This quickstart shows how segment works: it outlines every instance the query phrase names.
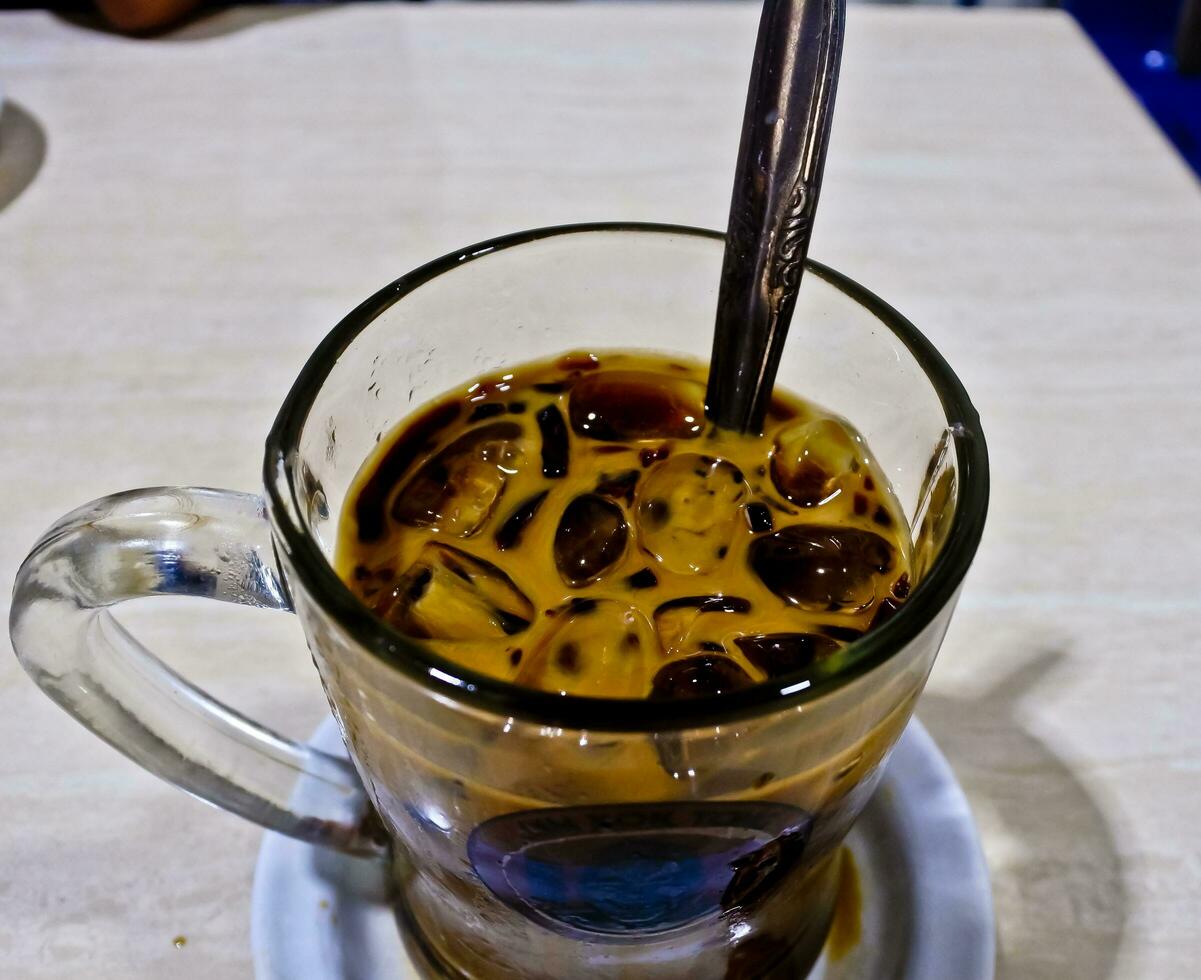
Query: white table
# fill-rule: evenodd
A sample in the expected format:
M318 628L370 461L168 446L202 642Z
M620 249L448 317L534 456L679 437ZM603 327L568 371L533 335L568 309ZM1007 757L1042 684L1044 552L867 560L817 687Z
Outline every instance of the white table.
M890 299L945 351L978 403L991 444L995 482L989 529L921 714L954 763L977 812L995 882L1003 978L1186 978L1201 955L1201 721L1198 717L1201 538L1201 190L1074 25L1062 14L852 9L835 132L813 253ZM0 593L7 597L18 561L49 521L82 501L123 488L174 482L256 488L263 435L304 357L336 320L371 291L426 258L506 230L567 221L624 218L723 226L757 9L743 5L504 5L239 10L151 43L102 35L37 12L0 14L0 82L20 109L0 133L0 202L14 145L33 161L40 127L46 160L30 184L0 212ZM249 975L248 894L259 832L146 776L52 706L6 654L0 663L0 972L14 978L112 977L231 978ZM182 669L249 713L301 736L320 719L325 705L292 618L165 602L131 610L131 623Z

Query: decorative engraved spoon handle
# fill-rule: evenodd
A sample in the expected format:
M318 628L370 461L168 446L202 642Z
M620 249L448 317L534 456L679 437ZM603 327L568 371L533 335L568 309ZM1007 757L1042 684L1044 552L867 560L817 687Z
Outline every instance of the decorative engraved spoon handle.
M846 0L766 0L759 28L739 148L720 285L706 406L707 416L719 426L740 431L761 431L801 279L822 179L841 55Z

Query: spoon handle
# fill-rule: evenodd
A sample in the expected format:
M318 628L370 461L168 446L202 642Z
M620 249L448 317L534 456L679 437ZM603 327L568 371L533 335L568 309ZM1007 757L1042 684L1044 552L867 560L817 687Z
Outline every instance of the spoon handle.
M822 179L844 34L845 0L766 0L759 28L739 148L719 292L706 405L707 416L719 426L738 431L761 431L800 283Z

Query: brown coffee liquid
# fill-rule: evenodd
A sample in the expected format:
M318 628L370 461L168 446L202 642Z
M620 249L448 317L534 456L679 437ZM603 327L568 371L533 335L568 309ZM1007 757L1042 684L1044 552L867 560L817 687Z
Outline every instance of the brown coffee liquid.
M659 355L639 353L571 354L475 380L444 396L394 430L363 465L348 496L337 545L337 570L360 599L391 625L455 662L497 678L553 692L610 697L687 697L725 692L808 669L895 612L909 592L909 537L900 506L862 438L847 422L796 396L777 391L761 437L719 430L704 419L705 366Z

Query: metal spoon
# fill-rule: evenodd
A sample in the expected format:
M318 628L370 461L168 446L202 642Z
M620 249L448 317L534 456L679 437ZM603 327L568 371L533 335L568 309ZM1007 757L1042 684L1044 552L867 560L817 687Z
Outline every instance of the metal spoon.
M719 426L748 433L761 431L800 283L822 179L843 40L846 0L766 0L761 18L744 117L722 269L706 403L706 416Z

